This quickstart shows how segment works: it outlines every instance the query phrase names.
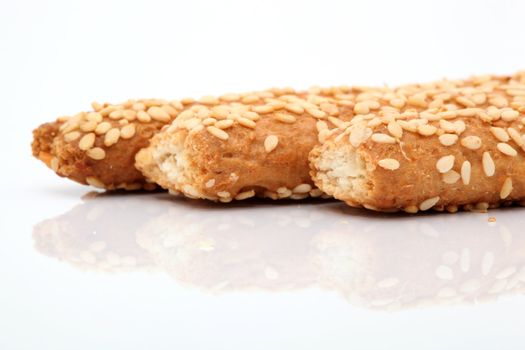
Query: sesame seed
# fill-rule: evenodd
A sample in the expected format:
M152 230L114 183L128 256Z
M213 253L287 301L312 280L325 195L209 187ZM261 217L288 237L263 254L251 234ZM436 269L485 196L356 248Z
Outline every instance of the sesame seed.
M166 122L170 121L171 118L168 112L167 112L161 108L156 106L153 106L149 108L147 112L152 119L161 122Z
M439 140L442 145L446 146L450 146L456 143L458 139L458 136L455 134L443 134L439 136Z
M339 108L334 104L326 102L324 102L319 105L320 109L330 115L334 116L339 114Z
M480 93L472 96L471 99L476 105L481 105L485 103L487 98L485 93Z
M282 113L275 113L275 119L281 122L286 123L294 123L296 120L297 119L293 116L288 114Z
M206 129L209 133L218 138L222 140L227 140L229 136L226 132L214 126L208 126Z
M145 109L146 108L144 103L140 102L136 103L133 103L132 105L132 109L138 112L139 111L144 111Z
M84 135L80 140L78 145L80 149L85 151L93 147L95 140L95 135L94 133L91 133Z
M437 132L437 128L431 125L425 124L421 125L420 124L417 128L419 134L425 136L429 136L433 135Z
M255 196L255 191L253 190L248 190L250 191L246 191L242 192L235 196L235 199L238 200L244 200Z
M214 186L216 181L215 179L211 179L209 180L205 183L205 187L208 188L210 188Z
M467 98L463 96L460 96L456 98L456 101L460 104L466 107L475 107L476 105L474 102Z
M72 132L66 133L64 136L64 140L67 142L71 142L79 138L81 134L79 133L81 132L74 131Z
M449 156L444 156L439 159L436 164L436 169L441 173L445 173L451 170L454 164L455 158L453 155L447 155Z
M519 132L514 128L508 128L507 131L510 136L515 143L520 147L524 145L524 142L522 137Z
M319 119L325 118L326 117L326 113L325 112L315 108L305 108L306 112L313 117Z
M300 105L292 103L289 103L284 106L285 109L293 113L300 114L304 113L304 109Z
M509 89L505 91L510 95L513 96L524 96L525 94L525 90L515 89Z
M351 132L349 138L349 140L351 144L354 148L358 147L372 135L372 131L370 128L356 127L351 130Z
M444 131L448 133L452 133L456 132L456 128L455 124L446 120L442 119L439 122L440 128L444 130Z
M241 96L237 94L235 94L229 93L231 94L226 94L219 97L222 100L228 102L232 102L239 101L241 98Z
M469 185L471 177L471 164L469 161L465 161L462 163L461 170L461 178L464 185Z
M102 122L103 118L101 114L96 112L90 112L89 114L88 112L86 119L90 121L94 121L94 122L98 123Z
M476 150L480 148L482 144L482 143L481 139L477 136L467 136L463 138L462 138L460 144L461 142L461 145L468 149L472 150Z
M369 105L365 102L358 102L354 107L354 113L356 114L360 114L362 115L367 114L370 112Z
M429 112L425 112L425 111L420 113L420 118L425 119L429 121L436 121L441 119L440 116L437 115Z
M428 104L426 101L426 96L423 92L422 94L417 94L409 97L407 103L408 101L408 104L418 107L425 108L429 105Z
M130 124L125 126L120 130L120 137L124 139L129 139L133 137L135 135L136 129L134 124Z
M97 178L95 177L86 177L86 179L85 179L87 183L88 184L94 187L101 188L101 189L105 188L105 187L104 183Z
M405 101L402 99L396 98L394 98L390 100L389 103L391 106L399 109L403 107L405 105Z
M440 198L441 197L437 196L435 197L434 197L427 199L424 201L420 203L419 208L420 210L425 211L431 208L437 204L439 202Z
M502 142L497 144L497 149L502 153L509 156L516 156L517 154L517 152L513 147L506 143L505 143Z
M217 195L222 198L230 198L231 196L230 192L226 191L221 191L217 192Z
M141 122L146 123L151 121L151 116L146 112L142 110L139 110L137 113L137 119Z
M274 111L274 107L270 105L262 105L260 106L252 106L252 111L261 114L265 114L270 113Z
M443 174L442 177L443 182L447 183L448 184L455 184L461 177L461 175L457 172L453 170L451 170Z
M264 143L264 147L266 152L269 153L273 151L277 146L279 141L277 136L275 135L269 135L265 138Z
M119 125L124 126L129 124L129 121L125 119L120 119L118 122Z
M252 120L247 118L242 117L238 117L237 120L237 122L241 125L245 127L250 128L252 129L256 127L256 123Z
M502 108L507 106L508 104L507 100L503 97L499 96L500 97L491 98L489 101L490 104L496 106L494 107Z
M322 130L328 129L328 126L326 122L324 121L318 121L316 124L316 128L319 133Z
M482 164L484 172L487 177L490 177L494 175L495 171L495 164L489 152L484 152L482 156Z
M220 129L226 129L232 126L234 122L232 119L225 119L223 120L218 121L213 125L216 127ZM198 123L198 119L195 118L197 121Z
M390 144L392 144L396 142L395 138L383 133L373 133L371 137L372 141L373 141L377 143Z
M217 119L210 117L209 117L202 120L202 124L205 126L214 125L217 121Z
M104 146L109 147L118 142L118 140L120 137L120 130L117 128L111 128L105 135L104 142Z
M511 194L513 187L512 180L509 176L508 178L506 178L501 189L500 193L500 197L501 199L505 199Z
M98 125L95 130L95 132L97 135L101 135L106 133L107 131L111 129L111 123L107 122L103 122L99 124Z
M216 97L212 96L204 96L199 99L199 101L200 103L208 105L216 105L220 103L220 102Z
M173 107L170 105L163 105L161 108L165 111L173 118L177 116L178 115L178 111ZM133 120L126 117L126 112L130 112L125 110L124 115L128 120Z
M509 136L505 130L505 129L498 127L491 127L490 130L493 135L500 141L502 142L506 142L509 141Z
M111 112L115 111L115 107L113 106L109 106L103 109L98 111L103 117L108 117Z
M242 98L242 103L249 104L254 103L260 100L260 97L256 95L248 95Z
M105 158L106 154L106 153L102 148L98 147L93 147L95 148L88 149L86 152L87 156L95 160L101 160Z
M395 121L390 121L392 122L389 122L387 127L390 134L396 138L399 139L401 139L403 134L403 130L399 123Z
M99 111L104 107L101 104L95 101L94 100L91 104L92 107L94 111Z
M465 117L472 117L476 116L479 111L479 109L477 108L468 108L464 109L461 109L457 111L458 116Z
M90 132L95 130L98 124L94 121L87 121L85 122L80 124L80 130L84 132Z
M456 133L459 134L463 133L466 129L466 126L464 122L460 120L454 122L455 130Z
M440 112L437 114L440 118L445 119L452 119L457 117L457 112L455 111L443 111L445 112Z
M131 121L135 120L136 118L136 111L132 110L126 110L124 111L123 112L123 116L126 120Z
M507 121L512 121L516 120L519 116L519 112L514 110L506 110L502 112L501 115L502 120Z
M402 209L407 213L414 214L418 212L419 210L418 206L412 205L405 207Z
M113 120L117 120L122 118L123 117L123 113L122 110L114 110L109 113L109 118Z
M260 118L259 114L255 112L252 111L249 111L242 113L242 116L248 119L255 121L259 120Z
M386 158L384 159L379 160L378 165L383 168L389 170L395 170L399 168L400 166L400 162L395 159Z
M301 184L292 189L292 192L296 194L301 194L308 193L312 188L313 187L309 184Z

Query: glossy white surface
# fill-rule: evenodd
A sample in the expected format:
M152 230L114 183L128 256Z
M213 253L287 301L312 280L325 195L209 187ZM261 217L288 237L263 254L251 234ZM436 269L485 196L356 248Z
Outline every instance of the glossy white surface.
M523 316L525 312L525 209L513 208L485 213L435 214L413 216L381 215L347 208L339 202L248 202L227 206L144 194L88 195L89 189L61 179L29 156L30 130L43 122L88 108L92 100L116 102L135 97L176 98L280 86L394 84L447 77L460 78L476 73L508 73L525 68L523 37L524 1L299 1L113 1L20 0L0 2L0 84L2 132L0 148L0 350L85 349L225 349L229 350L290 349L524 349Z
M290 202L273 205L260 200L229 206L172 198L164 194L86 194L79 200L84 190L68 185L65 189L33 189L32 201L16 204L24 206L25 219L10 214L3 220L0 271L3 277L0 305L0 342L6 349L19 348L87 349L124 347L130 349L154 346L161 349L176 348L317 348L328 345L332 348L386 349L391 348L437 349L462 347L488 349L504 344L506 349L522 348L522 318L525 311L525 260L524 209L512 208L490 212L415 216L381 215L348 208L337 202ZM46 206L52 192L57 201L52 209Z

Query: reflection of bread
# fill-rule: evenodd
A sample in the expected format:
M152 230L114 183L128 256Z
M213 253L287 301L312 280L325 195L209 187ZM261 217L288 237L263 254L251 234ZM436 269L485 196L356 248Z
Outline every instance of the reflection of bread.
M292 205L282 204L277 212L264 207L252 207L257 220L234 207L225 212L206 205L193 208L178 206L167 213L152 220L137 233L137 240L142 248L149 251L158 265L178 281L204 289L216 291L229 291L250 289L287 290L314 286L318 275L312 268L309 258L312 253L311 240L311 226L320 224L313 211L306 212Z
M320 285L340 291L351 303L358 303L371 308L388 309L410 308L430 305L470 303L493 299L502 294L523 293L525 289L525 237L511 234L505 226L494 226L488 233L485 221L469 222L469 230L463 230L463 216L447 216L425 222L404 221L390 232L374 230L374 223L335 225L314 237L313 243L317 250L314 260L322 274ZM349 231L344 233L343 226Z
M383 95L370 96L369 102L389 109L355 117L348 128L336 131L324 144L314 149L310 156L312 172L315 182L323 191L354 206L387 211L403 210L411 212L433 208L441 210L457 211L458 206L477 207L483 209L503 203L525 200L525 142L522 120L525 116L525 71L509 77L477 77L464 81L439 82L429 84L405 86Z
M114 271L144 269L149 269L154 266L150 258L135 241L135 232L142 223L140 215L130 215L130 212L136 213L142 211L147 215L155 214L156 208L144 208L140 200L129 201L125 198L103 196L95 200L89 199L75 207L65 214L53 219L48 219L36 225L33 231L33 236L37 250L44 254L58 258L83 269L91 270Z
M268 210L267 204L252 202L249 209L238 204L232 204L226 209L204 202L191 201L166 203L167 195L149 196L97 196L74 208L66 214L36 226L33 235L39 251L66 261L84 269L107 271L131 270L145 268L165 271L177 281L211 292L223 292L250 290L283 291L316 286L339 292L352 304L384 310L446 304L469 303L492 299L498 296L525 292L525 237L510 232L504 224L506 212L501 214L494 226L489 226L481 213L478 221L464 215L427 217L425 222L413 221L410 217L368 216L333 202L295 204L281 203L278 210ZM512 225L523 227L525 220ZM463 229L468 222L469 230Z
M172 125L155 136L149 147L137 154L137 167L151 180L172 191L181 192L190 198L203 198L217 201L228 202L257 196L261 197L301 199L309 196L318 197L322 193L313 186L309 173L308 154L318 142L318 132L324 130L325 136L330 129L345 125L353 113L355 90L347 88L335 88L318 91L314 94L277 91L269 91L262 95L255 95L246 103L240 97L231 103L214 106L194 106L179 115Z

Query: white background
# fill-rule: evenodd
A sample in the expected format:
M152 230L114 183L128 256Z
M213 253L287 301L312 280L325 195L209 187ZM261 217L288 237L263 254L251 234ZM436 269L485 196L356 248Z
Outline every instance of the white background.
M394 84L490 73L506 74L525 68L524 1L76 1L0 1L0 91L2 112L0 214L0 349L82 349L149 348L218 349L401 348L406 349L523 348L522 326L525 303L523 296L507 296L490 303L441 307L433 305L390 313L367 308L367 296L344 298L340 287L375 277L364 265L355 267L343 258L334 257L331 267L346 277L335 287L325 286L326 268L317 271L309 287L269 293L272 288L259 281L242 254L269 254L257 268L272 282L276 277L274 264L283 264L292 284L296 283L290 257L311 261L311 254L303 254L295 247L302 244L319 248L317 234L326 239L326 223L342 222L334 230L350 237L341 241L346 254L365 254L372 263L384 248L392 257L392 270L401 273L404 283L419 281L433 291L438 286L421 277L434 274L434 267L422 269L426 274L410 276L398 256L417 254L423 249L433 250L433 242L414 240L421 246L400 247L398 254L381 245L382 235L392 231L403 239L403 222L428 238L448 233L445 243L436 243L439 253L460 252L472 245L473 262L479 264L486 248L477 246L477 234L495 235L487 246L507 243L509 234L515 238L496 258L524 265L521 210L495 211L498 223L489 227L486 214L457 215L458 219L425 216L382 220L372 215L345 211L335 202L327 206L290 204L276 207L257 205L257 211L238 206L238 214L254 222L277 211L298 215L292 225L308 237L293 236L284 243L265 237L265 232L280 232L286 241L289 229L274 227L246 239L238 229L225 229L235 239L248 241L235 253L215 247L216 252L224 252L225 265L203 258L217 276L246 273L244 287L216 295L204 286L207 270L192 255L180 257L158 241L146 251L134 252L138 257L147 256L153 274L131 268L126 272L105 273L94 268L85 273L70 263L71 259L90 260L85 251L96 239L80 239L71 223L60 229L52 225L47 231L57 233L57 241L31 235L35 224L70 211L90 189L60 179L30 156L31 130L42 122L86 109L93 100L114 102L143 97L176 98L286 86L305 88L312 85L361 85ZM136 218L138 227L155 227L156 219L171 211L184 210L190 226L208 215L217 220L231 220L232 210L151 198L123 196L97 198L67 222L83 219L94 206L111 212L114 201L123 203L124 217ZM116 237L111 249L119 253L136 244L137 232L110 216L102 227L89 227ZM175 254L193 279L171 278L166 262ZM367 226L378 239L352 238L357 223ZM209 224L199 228L204 236L218 234L220 227ZM175 244L183 251L199 249L184 241ZM450 237L451 232L472 234L459 240ZM220 235L213 240L228 246L230 240ZM34 248L39 243L57 249L51 251ZM186 233L185 226L177 228L173 234ZM316 225L310 225L311 215L318 215ZM450 282L460 289L464 279ZM355 239L366 241L353 249ZM60 239L70 234L72 238L63 243ZM477 222L476 232L468 231ZM177 221L166 226L169 231ZM343 229L348 222L353 229Z

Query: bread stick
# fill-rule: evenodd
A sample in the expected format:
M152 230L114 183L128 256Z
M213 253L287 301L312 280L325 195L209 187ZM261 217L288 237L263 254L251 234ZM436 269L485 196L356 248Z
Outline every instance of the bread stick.
M92 103L93 110L89 112L82 112L70 117L59 117L55 122L43 124L33 132L33 142L32 147L33 155L42 161L60 176L65 177L80 183L106 189L123 189L130 190L156 188L154 184L147 182L143 176L134 166L134 157L138 150L148 145L150 138L177 115L185 107L181 101L170 101L155 99L131 100L117 105Z
M380 96L373 96L360 104L381 104L379 110L373 112L356 110L357 115L344 131L338 130L330 136L325 143L315 148L310 155L312 177L319 188L350 205L383 211L403 210L410 213L428 209L456 211L460 208L481 210L525 199L525 140L523 136L525 105L525 71L509 77L484 76L461 81L444 81L428 84L403 86Z
M353 114L355 89L341 88L319 89L297 93L292 90L274 90L248 96L231 98L231 104L211 104L207 106L194 106L180 114L172 124L153 138L149 147L142 150L137 154L136 165L147 178L174 193L181 193L192 198L201 198L224 202L246 199L255 196L277 199L283 198L298 199L323 196L322 192L315 188L309 174L308 155L313 147L330 133L328 129L346 128Z

